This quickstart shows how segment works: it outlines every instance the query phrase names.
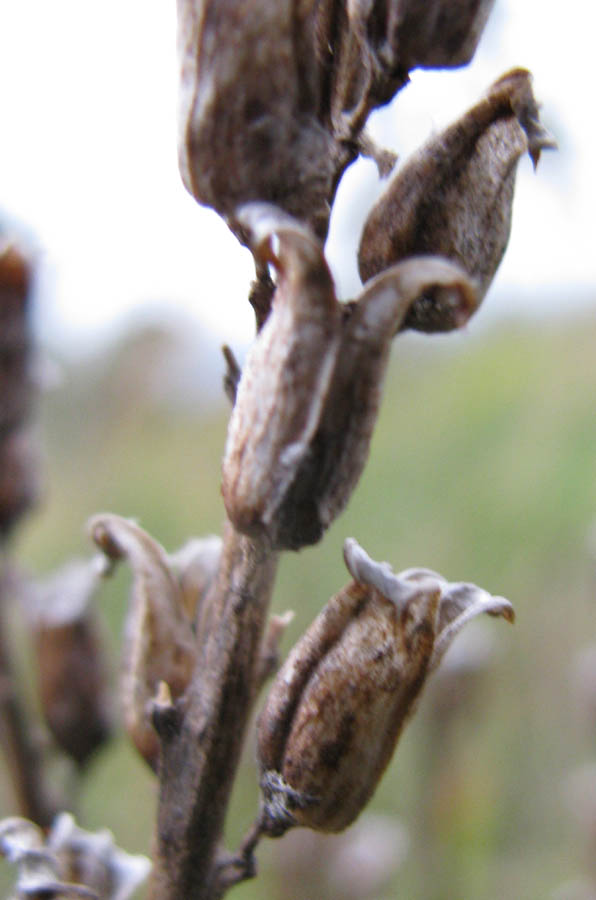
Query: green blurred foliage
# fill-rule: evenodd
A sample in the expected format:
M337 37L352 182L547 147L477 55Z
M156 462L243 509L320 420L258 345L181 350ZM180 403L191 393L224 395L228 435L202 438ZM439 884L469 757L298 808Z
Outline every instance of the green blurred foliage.
M589 722L571 692L570 668L577 651L596 638L594 610L596 564L586 541L596 513L596 322L592 319L507 324L491 331L447 337L400 337L396 342L370 462L349 507L319 546L284 557L274 600L274 610L297 612L283 644L286 651L330 596L348 580L340 554L344 537L354 535L374 558L390 560L396 570L415 565L431 566L452 580L470 580L510 599L517 609L516 626L490 620L498 651L461 691L441 691L440 675L428 688L373 801L372 809L398 817L410 831L410 852L383 895L438 900L548 897L559 883L582 873L584 840L565 807L561 782L573 767L595 755L596 722ZM170 551L192 536L221 531L223 516L218 477L228 412L223 405L193 416L187 405L156 403L143 390L143 371L131 386L125 343L110 359L68 371L65 386L43 399L41 415L46 452L46 498L23 528L15 551L22 564L40 575L73 555L90 553L83 525L91 513L108 510L135 518ZM85 828L110 827L120 845L132 852L149 851L156 796L155 780L121 735L96 758L81 785L76 812ZM234 890L238 899L307 900L298 883L288 884L276 841L260 846L261 877ZM257 796L252 737L248 740L228 827L229 843L236 843L256 810ZM116 682L121 629L127 601L128 574L121 571L101 595ZM11 813L9 786L0 784L1 814ZM150 371L150 353L142 364Z

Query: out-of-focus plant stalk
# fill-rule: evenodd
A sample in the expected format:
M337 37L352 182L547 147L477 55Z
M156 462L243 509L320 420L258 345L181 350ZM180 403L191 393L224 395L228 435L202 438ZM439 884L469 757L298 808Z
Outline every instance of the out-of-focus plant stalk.
M30 260L13 244L2 240L0 235L0 741L5 755L18 808L22 814L44 826L49 824L55 811L47 794L37 753L20 699L8 636L8 609L13 591L7 563L7 542L21 516L34 502L36 491L36 474L27 431L34 391L31 376L31 339L29 325L29 295L32 274Z

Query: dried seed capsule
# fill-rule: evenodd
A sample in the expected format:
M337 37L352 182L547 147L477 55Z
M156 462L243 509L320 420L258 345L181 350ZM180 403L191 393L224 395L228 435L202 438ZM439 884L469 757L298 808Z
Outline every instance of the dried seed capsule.
M178 45L181 67L179 114L179 164L184 185L199 202L213 207L241 235L235 210L249 202L272 202L310 227L321 240L326 236L330 210L341 175L358 153L360 137L371 109L388 102L407 81L410 68L460 66L471 59L494 0L392 0L391 4L360 0L339 3L321 0L178 0Z
M536 166L542 148L554 147L554 141L539 122L537 105L532 93L530 73L518 68L496 81L482 100L451 126L428 142L400 168L369 215L363 230L358 257L360 274L364 282L399 261L414 254L435 253L457 262L476 283L479 303L485 295L504 254L509 238L517 161L527 150ZM415 301L401 327L427 331L441 331L451 327L450 318L436 294L429 292Z
M237 529L246 533L266 533L274 547L295 549L316 542L347 502L364 467L378 410L391 341L413 301L424 289L436 288L450 312L453 327L463 325L475 307L474 290L458 266L434 257L408 259L372 281L353 305L339 304L321 246L308 231L273 207L254 203L243 210L242 219L252 236L253 252L263 260L272 262L279 275L272 309L252 348L239 384L223 461L222 493L228 514ZM275 235L279 244L274 254L272 240Z
M197 200L233 220L236 208L250 201L274 202L312 227L322 238L326 234L330 201L336 185L338 158L347 163L355 154L338 145L317 117L324 100L320 97L322 79L315 55L314 26L309 3L296 4L293 0L232 0L178 0L178 44L181 66L179 117L179 164L184 185Z
M332 599L291 652L275 680L258 723L258 753L263 797L262 830L276 836L296 824L323 831L338 831L348 826L358 815L372 795L390 759L401 730L411 714L428 674L436 667L450 643L466 621L483 611L513 621L513 610L509 602L469 584L451 584L429 570L410 570L396 576L386 563L374 563L354 540L345 541L345 562L355 580Z
M159 756L159 740L153 722L153 701L165 682L167 692L175 702L188 686L196 659L197 640L193 624L199 626L205 611L203 601L219 562L220 542L216 537L193 541L176 554L168 555L162 546L134 522L112 514L101 514L91 519L87 527L94 541L111 561L127 558L134 575L129 614L127 620L121 691L121 700L128 734L137 749L152 768L156 768Z
M468 63L472 58L489 15L494 4L494 0L404 0L394 0L389 5L387 16L386 44L383 51L387 61L408 71L417 67L431 68L458 67Z
M41 708L48 727L58 746L80 766L84 765L93 754L110 737L112 719L104 641L93 601L102 578L103 560L99 557L90 560L70 562L46 581L26 586L23 601L33 636L37 666Z

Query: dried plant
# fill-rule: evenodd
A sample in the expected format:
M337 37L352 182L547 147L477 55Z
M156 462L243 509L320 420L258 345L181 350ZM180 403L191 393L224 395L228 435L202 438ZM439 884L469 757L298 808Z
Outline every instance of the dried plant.
M267 616L280 552L315 543L347 504L367 461L393 337L408 329L437 333L461 327L478 310L508 243L517 162L526 151L534 163L553 140L540 124L529 73L519 68L500 77L471 110L396 169L364 225L358 256L364 290L350 302L339 302L325 257L324 242L339 179L359 154L374 157L383 176L394 168L395 157L374 145L365 129L369 114L406 86L413 68L461 66L471 60L493 3L489 0L294 2L287 0L177 0L181 73L179 155L183 182L198 202L214 208L254 256L256 277L249 298L255 311L257 335L242 372L228 347L225 389L233 404L223 461L222 490L227 517L222 538L195 540L173 556L134 522L106 513L90 521L90 534L110 565L126 557L134 575L124 654L121 696L126 727L135 746L158 776L159 798L149 896L155 900L215 900L256 871L254 850L262 835L277 836L293 826L336 832L353 822L372 795L424 685L462 625L482 611L514 621L510 603L468 583L450 583L435 572L418 568L395 575L387 563L375 563L352 538L345 543L345 560L353 581L331 600L291 652L271 688L257 727L262 804L236 853L225 851L222 838L227 806L258 689L276 666L279 640L289 618ZM51 711L57 698L51 697L46 714L58 740L74 758L85 759L94 742L72 745L72 726Z
M0 821L0 852L16 865L18 870L14 900L42 897L48 900L61 900L72 897L93 900L128 900L138 885L146 878L150 863L146 857L129 855L115 846L112 835L107 831L91 833L79 828L70 814L64 813L57 817L46 837L38 826L27 820L15 817Z

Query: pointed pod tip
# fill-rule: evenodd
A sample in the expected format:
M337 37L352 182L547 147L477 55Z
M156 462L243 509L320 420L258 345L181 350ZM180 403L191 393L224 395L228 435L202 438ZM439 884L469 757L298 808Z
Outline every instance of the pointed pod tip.
M113 561L121 559L125 554L124 550L118 542L111 527L114 522L121 518L108 513L106 514L96 514L88 520L86 528L88 534L91 539L107 558Z
M401 610L422 594L439 596L441 588L440 578L434 577L434 573L427 569L425 576L418 580L412 580L404 577L402 573L396 574L388 562L375 562L353 538L348 538L344 543L344 559L348 570L356 582L376 590L385 598L395 604Z
M510 602L504 598L499 597L495 597L495 608L492 614L496 616L500 616L511 624L515 623L516 616L514 608Z
M372 561L368 555L359 544L355 538L349 537L345 539L343 547L343 556L346 567L352 576L357 581L361 581L363 577L363 566L371 565Z
M528 153L532 161L534 171L536 171L543 150L558 150L558 143L552 134L538 122L534 133L528 133Z

